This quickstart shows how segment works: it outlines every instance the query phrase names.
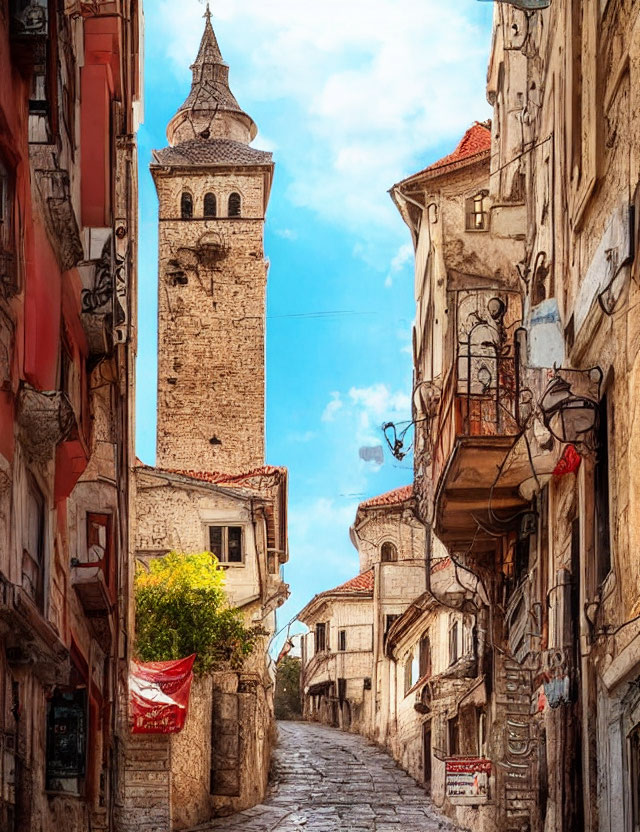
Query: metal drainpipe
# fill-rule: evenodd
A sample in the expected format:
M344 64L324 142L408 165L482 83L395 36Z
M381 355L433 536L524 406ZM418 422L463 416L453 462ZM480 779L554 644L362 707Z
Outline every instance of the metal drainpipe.
M258 544L257 521L255 516L254 499L251 497L250 502L251 520L253 528L254 538L254 543L256 558L257 569L258 573L259 587L261 602L264 600L264 584L261 569L259 548Z
M380 616L380 581L382 564L378 563L374 565L374 600L373 659L373 668L371 698L372 707L371 720L371 726L372 736L375 732L376 716L378 709L378 672L379 650Z

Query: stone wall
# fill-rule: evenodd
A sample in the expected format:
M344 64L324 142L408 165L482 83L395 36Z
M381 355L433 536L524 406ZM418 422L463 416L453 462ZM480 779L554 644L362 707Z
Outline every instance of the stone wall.
M171 792L171 740L170 736L154 735L130 735L126 736L123 762L124 771L119 773L123 781L121 802L117 809L116 817L119 832L172 832L173 828L170 796Z
M216 174L172 171L170 175L155 173L160 206L159 241L159 326L157 462L159 467L238 473L252 470L264 463L265 327L265 300L267 269L263 248L265 193L264 170L249 173L233 171ZM204 193L215 194L222 218L202 220ZM194 219L185 222L179 218L181 192L188 191L194 199ZM230 192L242 195L242 218L226 218L226 206Z

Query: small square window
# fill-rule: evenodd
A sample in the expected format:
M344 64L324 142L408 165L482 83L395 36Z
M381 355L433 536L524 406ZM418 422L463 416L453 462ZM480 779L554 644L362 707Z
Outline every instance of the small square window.
M216 556L220 563L243 564L244 560L243 541L243 530L241 526L209 526L209 551Z

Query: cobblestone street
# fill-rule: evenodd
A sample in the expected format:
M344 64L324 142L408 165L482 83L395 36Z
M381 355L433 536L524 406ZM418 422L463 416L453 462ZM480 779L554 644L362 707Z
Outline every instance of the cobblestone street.
M419 832L451 831L456 828L438 813L423 790L384 753L361 737L317 724L289 722L279 722L279 742L275 751L273 785L265 803L247 811L197 827L198 831L211 830L242 830L246 832L348 832L352 830L369 830L373 832L399 832L403 829Z

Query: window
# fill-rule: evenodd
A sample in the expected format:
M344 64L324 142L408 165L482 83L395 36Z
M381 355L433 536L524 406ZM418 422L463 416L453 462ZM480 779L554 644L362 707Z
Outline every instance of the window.
M346 629L342 629L338 631L338 651L342 652L346 651Z
M460 627L459 622L457 619L450 622L449 635L449 664L452 665L456 663L460 657L459 652L459 637Z
M209 526L209 549L217 558L222 563L228 563L243 564L243 531L241 526Z
M467 231L484 231L488 229L488 216L486 208L486 200L488 192L484 190L465 200L465 227Z
M596 566L598 586L602 583L611 570L609 483L609 443L608 420L608 403L606 393L601 399L598 410L597 449L594 471L595 506L595 530L597 562Z
M115 561L112 555L111 514L87 513L87 562L97 564L102 568L106 585L111 591L115 591Z
M193 199L191 194L187 192L183 192L181 198L181 219L191 219L193 216Z
M228 201L228 217L241 217L241 198L239 193L234 192L230 194Z
M51 791L66 792L78 794L80 790L79 780L84 777L86 768L87 728L87 712L86 689L82 688L69 692L56 691L48 704L46 762L46 788Z
M430 638L428 633L425 633L422 637L420 641L419 677L421 678L431 675L431 651Z
M455 756L459 754L459 729L457 716L448 720L448 756Z
M382 562L393 562L397 561L397 549L395 545L390 542L386 542L382 544L381 551L381 558Z
M486 754L487 726L486 719L486 711L482 708L477 708L477 753L480 758L484 758Z
M399 618L399 614L389 614L385 616L385 622L384 637L386 637L391 627L395 621Z
M216 200L216 196L212 193L206 193L204 199L204 218L215 218L217 209Z
M315 654L326 651L326 623L317 623L315 629Z
M412 674L413 658L410 653L405 660L404 667L404 696L408 696L407 695L412 686Z
M44 605L44 544L45 522L45 501L42 494L34 482L30 481L28 486L26 506L26 538L23 550L22 565L22 586L24 590L41 611Z

